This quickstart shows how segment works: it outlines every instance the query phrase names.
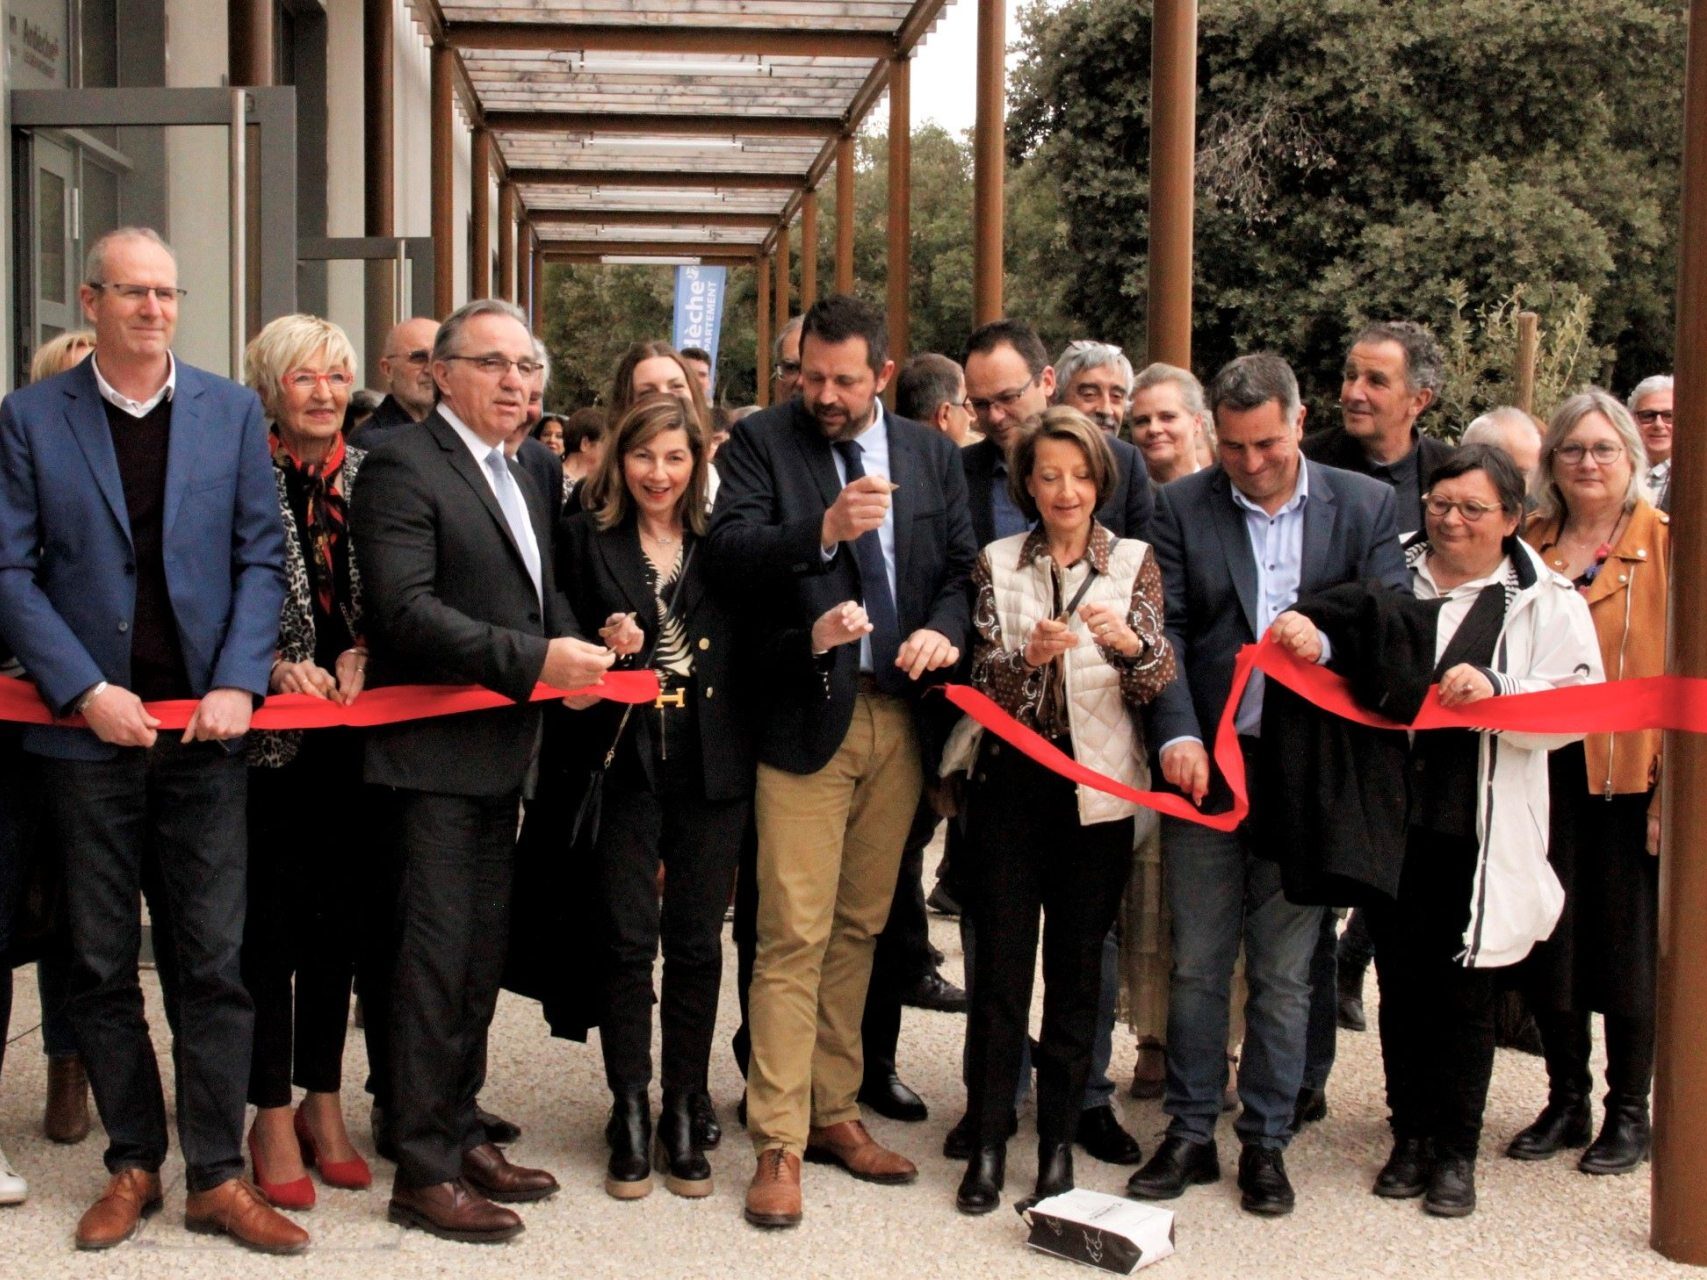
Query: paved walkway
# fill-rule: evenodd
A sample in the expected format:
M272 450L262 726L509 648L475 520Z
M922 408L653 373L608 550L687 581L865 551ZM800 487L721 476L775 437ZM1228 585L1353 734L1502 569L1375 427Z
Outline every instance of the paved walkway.
M43 1076L32 971L20 971L0 1109L0 1141L32 1185L27 1205L0 1210L0 1272L9 1277L146 1277L150 1280L286 1276L333 1280L485 1276L668 1277L1057 1277L1091 1273L1024 1248L1025 1226L1007 1207L979 1220L958 1215L951 1204L960 1169L940 1156L942 1139L964 1104L958 1068L963 1018L909 1009L902 1034L902 1074L931 1102L931 1119L915 1127L871 1119L877 1137L918 1160L922 1177L909 1188L875 1188L826 1167L806 1166L806 1223L794 1232L762 1233L743 1224L739 1209L752 1158L732 1115L742 1086L726 1048L735 1023L730 947L711 1088L730 1134L712 1158L718 1189L709 1200L681 1201L659 1187L646 1201L617 1202L602 1193L604 1095L597 1047L551 1040L531 1003L506 996L493 1031L488 1105L525 1128L514 1158L555 1171L565 1189L549 1203L520 1207L529 1230L511 1245L489 1248L446 1243L388 1225L384 1213L391 1166L376 1161L377 1186L367 1194L320 1189L319 1206L299 1218L315 1237L307 1257L283 1260L259 1257L182 1230L183 1168L175 1149L166 1166L167 1207L134 1242L104 1255L76 1255L70 1244L75 1220L103 1184L100 1132L78 1147L55 1147L39 1136ZM1695 1276L1702 1272L1665 1262L1647 1248L1648 1175L1591 1179L1565 1160L1521 1165L1498 1155L1506 1139L1532 1117L1544 1094L1539 1060L1502 1050L1496 1067L1479 1176L1482 1209L1455 1223L1428 1218L1416 1202L1383 1202L1367 1189L1387 1150L1378 1048L1373 1032L1341 1036L1341 1057L1330 1087L1330 1115L1295 1141L1287 1160L1299 1194L1299 1210L1287 1219L1262 1222L1240 1212L1231 1175L1176 1202L1178 1254L1147 1273L1162 1278L1278 1277ZM346 1062L346 1112L358 1146L369 1156L361 1033L352 1031ZM1010 1198L1029 1189L1036 1165L1026 1116L1010 1159ZM1126 1121L1150 1152L1164 1123L1157 1103L1124 1102ZM1079 1185L1118 1194L1128 1174L1079 1154ZM933 917L932 934L958 977L961 958L953 922ZM1120 1080L1129 1079L1134 1053L1130 1035L1120 1034L1114 1061ZM163 1029L157 982L145 979L152 1024ZM1238 1153L1229 1123L1223 1123L1223 1165Z

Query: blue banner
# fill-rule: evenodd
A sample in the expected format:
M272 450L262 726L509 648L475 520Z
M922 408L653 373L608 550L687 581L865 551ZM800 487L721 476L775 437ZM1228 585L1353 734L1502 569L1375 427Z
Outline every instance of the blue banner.
M677 351L690 347L700 348L710 354L714 391L722 313L727 281L727 267L677 266L674 311L673 344Z

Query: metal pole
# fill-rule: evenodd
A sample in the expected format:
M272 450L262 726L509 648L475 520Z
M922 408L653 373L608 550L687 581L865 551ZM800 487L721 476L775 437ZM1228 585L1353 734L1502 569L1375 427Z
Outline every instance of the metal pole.
M1650 1243L1660 1254L1680 1262L1707 1266L1707 1053L1707 911L1707 734L1666 734L1662 855L1660 859L1657 1033ZM1697 570L1707 552L1707 439L1686 425L1707 421L1707 0L1691 0L1685 90L1675 369L1677 411L1686 427L1675 434L1671 496L1673 566L1668 670L1681 675L1707 676L1707 576Z
M776 231L772 274L774 333L780 333L787 323L790 315L791 285L790 272L790 240L788 225L784 222Z
M976 327L1000 318L1003 312L1005 176L1005 0L979 0L974 165L973 322Z
M1517 317L1517 352L1515 376L1516 392L1516 405L1526 413L1533 414L1539 342L1539 315L1531 311L1520 311Z
M801 264L800 309L802 313L808 310L817 299L818 219L818 198L816 190L808 190L803 197L801 207L801 241L800 260Z
M771 263L769 258L761 254L756 260L756 385L755 402L762 407L771 404L771 348L772 344L771 321Z
M471 157L471 193L472 236L469 293L471 298L491 297L491 218L490 189L492 165L492 139L489 129L477 125L472 134Z
M890 356L899 364L907 358L910 340L909 303L911 276L910 247L910 60L904 56L890 61L889 76L887 302Z
M406 241L401 237L396 240L396 251L393 261L392 297L392 325L400 324L409 317L407 282L408 273Z
M1154 10L1151 82L1150 227L1148 270L1148 359L1191 368L1191 340L1197 0L1156 0Z
M452 128L454 124L453 53L448 45L436 44L432 47L430 68L431 102L430 152L431 222L435 264L434 313L441 320L455 308Z
M513 303L517 295L516 244L517 190L513 182L505 181L500 184L497 228L498 276L496 292L498 297Z
M230 90L231 106L228 145L229 220L229 333L231 378L242 382L244 353L247 343L248 283L247 250L248 205L247 198L247 94L241 87Z
M840 294L851 294L854 286L853 250L854 246L855 144L851 134L838 138L836 158L836 233L835 256L835 291Z

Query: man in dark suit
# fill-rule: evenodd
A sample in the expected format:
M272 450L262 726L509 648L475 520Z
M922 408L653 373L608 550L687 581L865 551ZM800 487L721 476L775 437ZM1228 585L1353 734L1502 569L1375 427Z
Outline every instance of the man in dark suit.
M979 328L969 337L963 360L968 399L985 438L962 451L978 546L1024 530L1029 524L1007 492L1007 458L1020 425L1063 397L1056 373L1035 330L1023 320L1001 319ZM1121 1125L1113 1107L1115 1088L1108 1074L1119 989L1119 945L1115 933L1105 939L1096 1041L1075 1141L1095 1158L1113 1164L1135 1164L1141 1156L1139 1145ZM1095 518L1117 536L1147 539L1155 500L1142 453L1111 434L1107 438L1119 471L1115 488ZM965 1117L948 1134L944 1154L962 1160L971 1155L972 1132ZM969 976L976 943L976 922L963 913L960 928ZM1070 345L1069 355L1082 348L1116 355L1129 378L1130 367L1118 350L1100 343ZM1077 392L1074 407L1096 408L1091 396ZM1029 1087L1029 1071L1022 1070L1022 1087Z
M23 748L44 758L43 781L63 855L73 967L70 1013L107 1135L108 1188L77 1227L79 1248L104 1249L126 1240L163 1199L158 1171L168 1149L164 1103L138 981L139 895L144 857L156 860L165 909L154 917L158 945L173 958L178 1129L187 1167L186 1225L279 1253L303 1249L308 1235L270 1208L243 1178L242 1138L254 1014L238 968L246 889L244 738L255 703L266 695L284 595L284 538L259 402L253 392L177 361L170 350L181 296L173 253L154 231L125 227L101 237L90 250L80 303L96 330L99 356L7 397L0 409L0 631L56 716L80 715L86 725L25 728ZM196 708L182 732L162 731L147 702L196 698Z
M449 316L436 336L432 364L441 400L419 429L387 439L367 457L352 517L369 625L369 684L480 684L522 705L405 722L372 730L365 748L364 780L387 789L388 819L400 865L396 963L390 996L390 1132L399 1161L390 1204L391 1220L450 1239L483 1242L509 1239L523 1229L520 1217L492 1200L534 1201L558 1189L550 1173L513 1166L490 1140L474 1105L484 1076L485 1044L503 967L519 804L532 787L541 712L527 701L538 682L568 691L593 683L613 660L609 651L570 636L569 612L548 572L555 514L503 449L524 414L535 364L533 342L520 312L508 303L481 299Z
M564 475L560 458L532 435L543 415L543 399L550 375L549 356L543 342L536 338L534 342L535 360L539 367L531 382L527 410L522 423L506 443L506 449L540 489L548 501L550 511L559 512L563 505Z
M724 479L707 545L712 571L753 600L761 670L771 677L757 728L758 946L750 994L751 1056L748 1072L748 1123L759 1159L744 1211L755 1226L793 1226L801 1217L800 1158L807 1153L876 1183L908 1182L918 1173L910 1161L875 1144L859 1120L860 1021L870 974L873 940L889 914L903 841L916 808L923 774L911 703L921 677L956 664L970 625L967 584L975 553L958 450L933 430L884 412L876 397L893 372L882 313L847 296L817 302L803 322L801 398L741 422L720 454Z
M1231 794L1205 749L1228 701L1237 650L1255 641L1298 597L1346 582L1374 578L1401 588L1406 583L1390 487L1304 460L1298 450L1305 413L1292 371L1277 355L1260 354L1238 358L1219 372L1208 393L1218 430L1219 465L1176 481L1162 490L1154 524L1154 547L1164 582L1168 634L1180 671L1154 707L1149 729L1166 781L1211 813L1228 808ZM1172 1119L1163 1145L1128 1184L1129 1194L1148 1199L1175 1198L1188 1185L1220 1177L1213 1132L1222 1108L1230 983L1241 941L1247 962L1247 1034L1239 1071L1242 1206L1267 1216L1290 1212L1295 1200L1281 1154L1292 1134L1294 1105L1303 1069L1311 960L1324 908L1291 905L1282 893L1278 864L1261 856L1259 824L1247 821L1230 834L1164 816L1162 837L1168 899L1173 915L1173 953L1164 1108ZM1262 681L1257 676L1239 704L1235 725L1250 760L1261 723Z
M382 440L421 421L433 410L435 394L431 365L431 352L440 322L429 317L414 317L397 324L387 336L384 351L376 364L388 392L367 420L349 434L349 444L365 450L373 449Z

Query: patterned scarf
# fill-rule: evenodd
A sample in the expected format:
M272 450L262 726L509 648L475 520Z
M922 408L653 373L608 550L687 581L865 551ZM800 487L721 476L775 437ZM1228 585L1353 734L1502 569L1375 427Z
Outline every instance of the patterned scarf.
M335 545L345 534L347 526L347 499L341 487L341 470L346 454L345 440L341 432L336 436L329 452L320 463L307 463L296 458L275 432L271 438L275 464L302 481L307 490L306 532L316 560L315 590L322 615L334 615L336 607L336 574L334 554Z

